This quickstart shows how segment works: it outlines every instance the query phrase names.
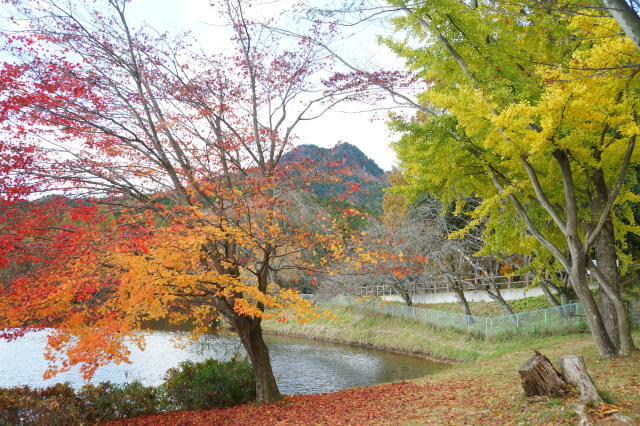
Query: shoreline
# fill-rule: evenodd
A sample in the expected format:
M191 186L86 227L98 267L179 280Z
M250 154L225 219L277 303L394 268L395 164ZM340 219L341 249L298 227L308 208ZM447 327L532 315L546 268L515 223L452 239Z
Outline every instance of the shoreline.
M322 342L341 344L350 346L381 351L391 353L420 358L452 366L465 363L466 361L451 359L438 358L421 351L411 351L386 347L369 343L355 341L351 341L314 336L302 333L290 332L283 332L279 330L268 330L263 328L263 334L306 339Z
M296 337L373 349L422 358L451 365L476 362L483 358L496 345L491 342L453 330L444 330L418 321L401 318L394 318L383 315L340 306L326 306L325 308L332 313L332 317L318 319L301 324L296 321L282 322L272 319L262 322L263 333Z

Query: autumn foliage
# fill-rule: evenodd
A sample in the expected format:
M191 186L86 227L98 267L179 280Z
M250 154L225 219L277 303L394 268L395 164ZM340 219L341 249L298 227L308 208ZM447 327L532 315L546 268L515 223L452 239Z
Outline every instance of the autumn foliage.
M5 268L0 306L1 337L12 338L32 329L51 328L47 357L52 362L47 377L77 365L88 379L100 364L127 362L129 342L144 348L144 335L137 333L143 320L162 318L178 323L190 320L196 323L194 338L220 316L236 329L254 366L258 401L272 401L280 398L261 333L260 320L272 315L304 321L319 315L295 292L275 285L278 271L310 268L313 257L305 253L334 237L313 211L301 212L300 202L313 181L334 182L331 164L308 159L281 164L282 155L291 149L296 124L324 112L336 102L351 96L322 86L315 74L332 72L330 61L309 43L285 41L245 16L245 2L223 2L216 7L227 23L234 53L206 54L186 35L170 35L145 27L135 28L126 20L126 2L111 1L94 10L90 4L84 13L50 0L38 8L17 6L16 18L25 26L23 32L1 34L13 59L1 65L0 124L6 136L0 142L0 267Z

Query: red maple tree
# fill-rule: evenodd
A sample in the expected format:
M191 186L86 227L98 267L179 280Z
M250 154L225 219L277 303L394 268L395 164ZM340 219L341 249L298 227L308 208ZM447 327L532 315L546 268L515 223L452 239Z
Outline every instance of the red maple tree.
M5 338L13 338L31 329L50 328L48 359L52 362L48 375L79 365L87 378L102 364L127 361L129 340L144 346L143 335L136 333L144 319L167 317L176 322L192 319L199 325L194 337L220 315L235 328L252 361L257 383L257 400L267 402L281 399L262 337L261 320L270 314L301 319L319 315L295 292L279 288L272 279L279 269L306 267L303 252L332 237L329 229L317 225L315 215L299 213L297 194L315 180L332 178L313 161L280 162L294 140L293 130L301 121L313 118L353 93L320 86L317 74L330 75L331 62L319 47L307 42L290 43L282 40L245 16L245 1L224 1L219 10L227 19L236 51L231 55L208 55L196 49L187 35L174 36L145 27L133 28L126 18L126 1L107 0L102 11L90 1L66 6L55 0L46 0L33 7L17 6L22 25L19 33L1 35L14 57L0 68L0 121L4 135L0 142L0 266L4 270L0 312L0 328Z

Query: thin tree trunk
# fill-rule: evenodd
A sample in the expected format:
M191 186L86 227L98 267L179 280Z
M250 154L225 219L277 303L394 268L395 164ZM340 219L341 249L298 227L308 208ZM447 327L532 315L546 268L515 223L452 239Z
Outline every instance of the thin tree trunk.
M409 289L403 284L405 283L399 280L399 279L394 277L392 282L392 286L396 292L400 295L404 302L406 306L412 307L412 298Z
M467 319L467 324L470 325L474 323L474 321L470 309L460 282L458 282L457 285L452 285L452 287L458 296L458 300L462 308L463 312ZM446 276L446 278L449 283L450 278Z
M263 339L261 327L261 318L255 318L239 317L234 325L242 343L246 350L251 361L256 381L256 402L261 403L273 403L283 399L277 385L270 361L268 348Z
M565 310L553 295L552 295L548 285L542 279L539 283L539 286L543 292L547 300L548 300L552 307L556 308L556 310L562 318L567 318L568 314Z
M515 315L510 307L506 301L502 296L499 290L500 289L495 288L496 293L496 297L495 299L503 310L507 313L512 321L516 327L519 327L519 322L517 316Z
M509 317L516 327L519 327L519 322L517 316L513 312L509 305L506 301L502 296L500 291L493 281L493 279L489 278L489 282L490 290L493 290L493 292L485 289L481 289L493 300L496 301Z

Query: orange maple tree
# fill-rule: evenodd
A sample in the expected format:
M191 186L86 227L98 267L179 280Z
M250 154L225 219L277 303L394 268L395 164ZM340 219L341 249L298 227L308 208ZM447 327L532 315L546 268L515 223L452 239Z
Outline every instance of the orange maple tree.
M168 318L175 323L191 319L197 324L194 339L219 315L235 329L250 357L256 378L258 402L281 400L262 335L261 320L272 315L303 320L320 315L295 292L277 287L273 275L285 268L309 268L304 253L324 241L331 246L332 230L320 225L314 213L303 214L297 205L300 191L319 179L332 179L324 164L309 160L281 162L292 143L294 126L318 115L351 94L327 89L315 75L329 72L331 65L319 48L307 42L285 43L245 16L243 0L225 2L218 6L228 21L236 51L229 56L198 53L187 35L174 36L145 27L133 28L126 18L126 1L105 1L101 11L89 1L81 9L50 0L18 9L22 32L1 34L14 58L1 66L0 122L6 135L0 142L0 267L8 272L0 289L0 327L4 338L13 338L33 329L50 329L47 357L51 362L47 377L78 364L88 379L100 364L127 362L129 341L144 347L144 335L137 332L145 319Z

